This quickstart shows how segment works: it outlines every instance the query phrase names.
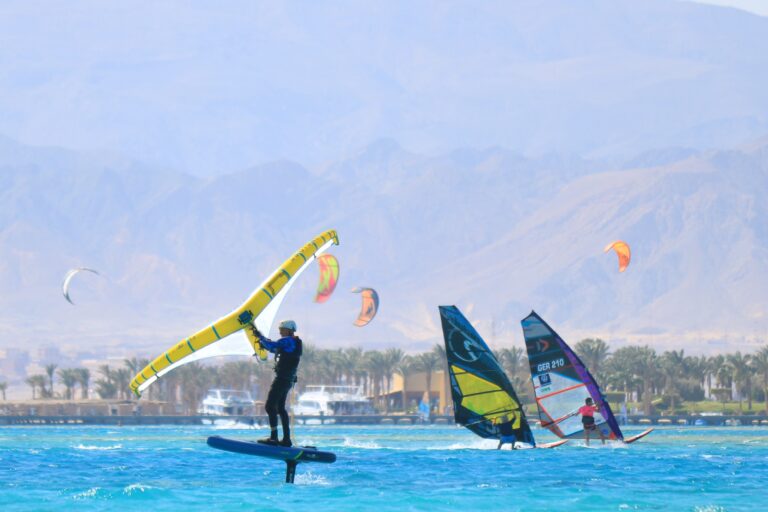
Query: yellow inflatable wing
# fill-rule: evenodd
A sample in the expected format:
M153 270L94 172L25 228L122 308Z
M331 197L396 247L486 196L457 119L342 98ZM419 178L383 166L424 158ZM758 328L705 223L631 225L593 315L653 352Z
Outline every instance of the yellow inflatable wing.
M312 240L287 260L265 281L261 284L241 306L212 324L178 343L173 347L155 359L135 376L130 384L131 390L138 396L157 379L175 368L194 361L211 357L230 355L253 355L259 351L256 341L247 327L254 325L262 332L268 335L278 309L288 291L299 275L320 255L332 245L339 245L337 232L331 229ZM266 353L262 352L259 357L266 358Z

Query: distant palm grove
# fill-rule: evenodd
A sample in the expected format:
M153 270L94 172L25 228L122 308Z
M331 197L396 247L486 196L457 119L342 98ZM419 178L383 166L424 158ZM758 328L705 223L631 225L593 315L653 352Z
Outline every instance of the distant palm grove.
M739 413L768 413L768 344L753 354L732 353L713 356L686 356L683 350L659 353L647 346L626 346L611 352L608 344L601 339L583 339L574 346L575 350L608 395L609 401L634 403L643 414L691 412L686 404L707 402L720 408L737 402ZM386 398L395 374L399 374L404 382L417 373L425 374L425 391L437 372L446 371L445 351L443 345L435 345L432 351L410 355L399 349L375 350L351 349L320 349L305 345L299 373L298 392L310 384L344 384L361 386L380 412L390 413L395 402L401 411L404 400L396 402ZM245 359L217 365L193 363L181 367L163 377L145 392L145 398L178 404L185 413L194 414L208 389L218 387L252 391L257 400L264 400L273 376L272 364ZM46 366L46 373L26 378L34 399L88 399L93 391L101 399L132 400L129 383L133 375L148 364L149 360L133 358L125 361L122 367L101 366L95 379L86 368L59 368L53 364ZM513 347L493 351L522 400L529 404L534 400L527 361L524 349ZM4 401L7 384L0 381L0 392ZM763 402L761 411L753 410L753 402Z

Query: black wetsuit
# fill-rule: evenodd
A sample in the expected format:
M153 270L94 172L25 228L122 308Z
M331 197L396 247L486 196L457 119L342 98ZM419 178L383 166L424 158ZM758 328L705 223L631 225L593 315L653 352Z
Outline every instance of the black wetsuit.
M516 418L512 418L498 425L500 436L498 448L499 450L503 444L507 443L511 444L514 450L515 442L521 440L521 432L519 428L515 429L513 423Z
M277 440L277 419L279 414L283 430L283 441L290 440L290 424L288 412L285 407L288 393L296 381L297 370L302 353L302 340L297 337L291 337L283 338L275 342L262 337L261 340L266 349L276 354L275 377L270 388L265 405L265 409L268 415L272 439ZM291 344L284 342L289 339L294 341L293 347L285 346Z

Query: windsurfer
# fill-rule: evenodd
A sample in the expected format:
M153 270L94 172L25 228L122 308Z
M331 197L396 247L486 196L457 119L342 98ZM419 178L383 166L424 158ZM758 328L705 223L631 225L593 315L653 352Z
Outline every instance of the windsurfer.
M296 323L292 320L286 320L279 323L280 339L273 341L263 336L255 327L254 332L263 347L270 352L276 354L275 377L270 388L265 406L269 418L270 432L270 437L259 441L270 444L279 444L283 446L292 446L290 435L290 426L288 413L285 406L288 393L297 380L296 375L302 352L302 340L295 333L297 329ZM277 423L278 414L282 424L283 435L282 440L278 442Z
M594 417L594 412L599 412L599 408L594 404L592 398L588 397L585 401L585 405L580 407L578 411L582 418L582 422L585 434L586 441L586 445L589 446L590 436L590 431L596 431L599 435L603 444L605 444L605 438L602 431L597 428Z
M502 445L506 443L510 444L512 449L515 450L515 442L519 439L521 439L520 422L518 421L515 429L515 423L517 419L517 415L512 411L509 415L502 416L498 421L498 426L500 434L500 440L497 449L501 449Z

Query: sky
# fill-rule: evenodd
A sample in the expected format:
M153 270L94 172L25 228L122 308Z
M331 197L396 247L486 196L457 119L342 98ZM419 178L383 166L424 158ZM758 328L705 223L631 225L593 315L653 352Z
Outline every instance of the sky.
M553 0L544 9L536 1L492 2L431 1L266 3L235 1L215 4L175 0L129 3L80 0L61 2L11 0L0 4L0 135L28 144L117 153L154 164L202 175L215 175L285 158L314 167L354 155L377 139L392 138L413 151L434 155L465 147L481 148L499 146L532 156L555 152L602 156L625 156L668 145L705 147L728 145L768 132L768 105L761 89L763 61L754 62L761 45L752 43L766 30L765 21L741 11L705 9L690 3L671 0L594 0L583 3Z
M690 0L697 3L701 3L731 7L737 8L763 16L768 16L768 1L764 0Z

